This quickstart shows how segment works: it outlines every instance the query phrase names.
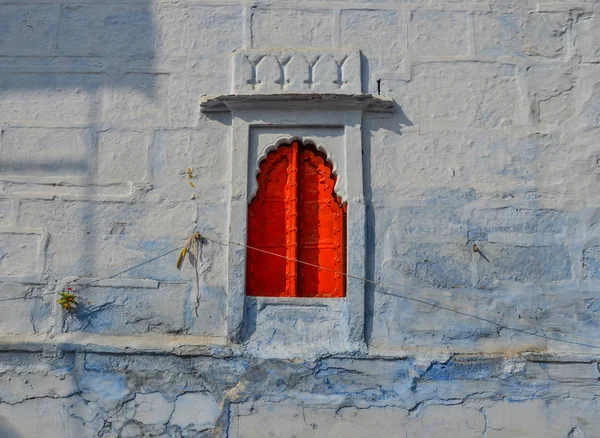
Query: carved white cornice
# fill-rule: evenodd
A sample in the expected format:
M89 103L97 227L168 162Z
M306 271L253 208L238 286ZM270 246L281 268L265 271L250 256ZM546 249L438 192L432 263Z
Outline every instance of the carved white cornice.
M394 104L392 99L362 93L361 58L359 49L241 49L234 52L232 77L231 94L216 96L201 96L200 108L204 112L217 112L250 109L354 109L377 112L393 112Z
M330 93L328 94L269 94L205 96L201 97L200 105L202 112L217 112L252 109L278 109L282 110L321 109L354 109L375 112L393 112L395 102L390 98L375 96L368 94L351 95Z

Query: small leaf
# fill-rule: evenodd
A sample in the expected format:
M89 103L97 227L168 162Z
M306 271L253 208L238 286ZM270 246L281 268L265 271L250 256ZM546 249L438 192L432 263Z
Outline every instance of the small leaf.
M188 251L187 247L184 247L179 256L177 260L176 265L177 269L181 269L181 266L186 255Z

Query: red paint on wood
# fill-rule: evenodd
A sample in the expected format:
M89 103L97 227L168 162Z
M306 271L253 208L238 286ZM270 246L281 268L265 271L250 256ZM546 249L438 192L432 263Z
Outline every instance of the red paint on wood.
M260 173L257 179L259 188L255 197L249 205L248 216L248 246L254 247L286 257L287 250L286 217L286 189L289 176L288 168L292 160L291 147L283 146L273 153L269 154L264 162L260 166ZM247 253L247 294L255 296L287 296L286 279L286 259L248 248Z
M248 246L282 255L286 255L287 259L251 249L247 251L247 294L252 296L303 297L343 297L345 293L345 278L340 272L345 272L345 237L346 213L345 206L334 192L335 177L332 173L332 167L323 154L314 148L301 145L297 141L289 145L285 145L270 153L260 167L257 196L250 202L248 217ZM320 266L326 269L320 269L294 260Z
M324 269L304 264L299 264L299 279L298 284L299 296L312 297L344 297L345 277L339 272L345 272L344 253L344 245L345 211L344 206L334 192L335 179L324 155L311 149L304 149L300 155L299 178L299 260L320 266Z

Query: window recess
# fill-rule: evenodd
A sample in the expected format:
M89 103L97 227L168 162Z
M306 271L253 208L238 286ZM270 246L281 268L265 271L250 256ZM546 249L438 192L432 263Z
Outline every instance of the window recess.
M269 153L261 164L257 180L259 188L248 209L247 292L247 296L340 298L345 296L345 248L346 206L334 192L336 180L326 156L312 145L306 145L295 141Z

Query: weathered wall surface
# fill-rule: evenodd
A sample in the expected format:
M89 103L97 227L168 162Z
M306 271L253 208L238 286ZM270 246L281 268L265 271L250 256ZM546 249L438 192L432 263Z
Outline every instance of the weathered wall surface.
M140 0L0 0L0 437L275 436L515 436L580 438L599 436L600 252L600 4L596 1L499 0L495 1L388 0L327 2L196 0L162 1ZM228 113L208 116L200 112L199 97L231 92L233 49L268 48L357 49L361 51L362 91L394 98L394 114L365 114L362 123L363 168L367 226L367 275L393 288L366 286L364 344L346 343L336 321L344 306L303 309L302 324L295 325L299 310L285 306L259 315L240 345L226 339L227 250L214 242L204 245L199 280L201 300L195 316L195 271L187 262L181 271L174 268L178 250L194 229L219 239L226 237L231 175L228 148L232 119ZM56 303L58 293L71 284L81 304L75 313L64 312ZM187 182L186 168L193 168L195 195ZM311 316L321 330L307 330ZM432 303L409 301L399 295Z

